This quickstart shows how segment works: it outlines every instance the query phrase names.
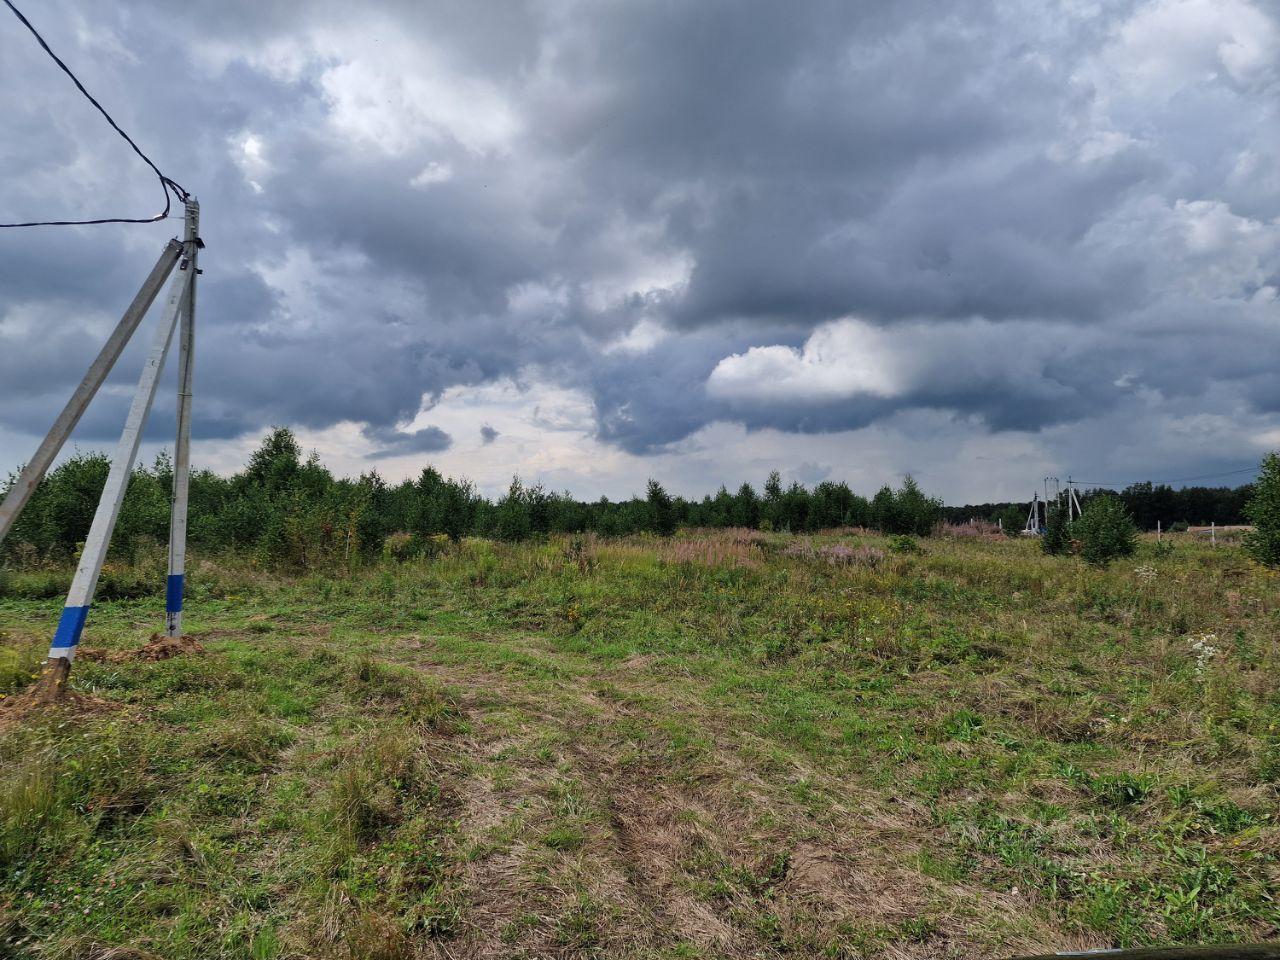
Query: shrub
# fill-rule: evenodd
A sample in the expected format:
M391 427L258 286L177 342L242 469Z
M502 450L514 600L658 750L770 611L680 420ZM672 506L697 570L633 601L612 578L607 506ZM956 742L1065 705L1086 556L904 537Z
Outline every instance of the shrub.
M1136 549L1137 531L1127 509L1117 497L1108 494L1094 498L1085 508L1082 516L1072 525L1071 530L1081 542L1081 556L1088 562L1095 565L1104 565L1114 559L1132 555Z
M1273 567L1280 566L1280 453L1270 453L1262 462L1260 475L1255 484L1254 494L1245 507L1245 514L1255 528L1245 537L1245 547L1249 554L1260 563Z
M820 554L830 563L834 565L850 565L863 566L874 569L882 563L885 557L885 552L874 547L865 545L855 548L851 548L841 545L834 545L821 550Z
M398 532L387 535L383 542L383 561L400 562L409 559L413 552L414 538L411 534L404 532Z
M921 549L917 540L913 536L902 534L889 537L888 542L889 549L895 553L912 554L920 553Z
M421 536L414 535L414 551L418 555L431 559L442 556L449 551L453 543L448 535L443 533L437 533Z
M1050 555L1059 555L1069 551L1071 544L1069 513L1065 502L1060 497L1058 502L1050 509L1046 527L1040 542L1043 552Z
M9 648L0 648L0 697L15 692L24 687L32 680L40 665L35 649L22 650Z

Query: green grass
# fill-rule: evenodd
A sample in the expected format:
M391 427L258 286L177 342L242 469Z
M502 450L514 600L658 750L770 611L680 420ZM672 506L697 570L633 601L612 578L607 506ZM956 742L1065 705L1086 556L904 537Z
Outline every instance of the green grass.
M914 549L863 535L817 538L885 549L880 564L836 566L774 534L752 543L683 550L653 539L513 545L469 541L433 559L361 570L268 575L235 561L201 562L192 573L188 626L208 652L158 663L81 657L72 684L108 707L36 717L0 732L0 955L93 958L119 945L167 958L406 957L486 949L496 955L661 957L772 956L858 957L913 952L998 956L1035 949L1262 939L1277 933L1280 830L1274 815L1280 779L1280 582L1232 547L1141 545L1138 557L1104 570L1041 555L1030 542L919 541ZM65 571L12 571L0 580L0 694L12 696L28 684L56 618ZM135 649L162 619L160 590L146 591L146 565L108 570L113 587L92 612L86 650Z

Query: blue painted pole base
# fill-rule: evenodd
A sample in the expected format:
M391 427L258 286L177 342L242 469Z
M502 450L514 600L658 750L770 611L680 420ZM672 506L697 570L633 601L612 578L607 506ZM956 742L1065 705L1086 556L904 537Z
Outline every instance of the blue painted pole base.
M167 577L166 588L166 613L178 613L182 611L184 590L184 574L172 574Z
M77 607L64 607L48 656L50 660L61 658L72 660L76 649L80 641L90 607L86 605Z

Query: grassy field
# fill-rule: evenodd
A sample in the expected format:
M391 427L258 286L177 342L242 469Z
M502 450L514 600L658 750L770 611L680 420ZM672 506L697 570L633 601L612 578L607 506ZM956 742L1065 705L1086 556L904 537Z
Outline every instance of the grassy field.
M856 534L799 538L732 531L662 540L564 540L515 546L469 540L434 559L289 579L236 562L195 564L187 626L206 651L151 663L131 654L161 622L162 564L108 571L72 682L100 701L0 730L0 956L84 958L739 957L995 957L1041 949L1262 939L1280 934L1280 830L1275 811L1280 772L1280 581L1229 545L1144 543L1135 558L1099 571L1017 541L892 541ZM19 693L44 652L70 571L0 572L0 692Z

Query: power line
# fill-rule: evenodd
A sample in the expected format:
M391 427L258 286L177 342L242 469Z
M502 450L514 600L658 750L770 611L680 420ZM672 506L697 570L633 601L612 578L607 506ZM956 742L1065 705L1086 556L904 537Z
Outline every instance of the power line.
M165 219L169 214L171 207L171 191L185 202L190 195L180 184L163 174L154 162L144 153L130 136L122 129L105 109L88 91L63 60L56 55L39 32L11 0L3 0L16 17L32 34L44 50L72 81L83 96L98 110L111 126L130 146L137 155L154 171L161 183L165 198L165 205L162 213L150 218L106 218L83 220L38 221L21 223L2 223L0 228L71 225L90 225L112 223L152 223Z
M1240 467L1239 470L1227 470L1218 474L1202 474L1198 476L1176 476L1169 480L1130 480L1127 484L1111 483L1100 480L1076 480L1068 476L1068 482L1080 486L1107 486L1107 488L1114 488L1139 484L1150 484L1154 486L1165 484L1188 484L1195 480L1215 480L1219 477L1226 476L1237 476L1241 474L1255 474L1259 471L1257 467Z

